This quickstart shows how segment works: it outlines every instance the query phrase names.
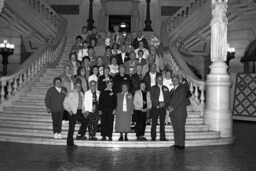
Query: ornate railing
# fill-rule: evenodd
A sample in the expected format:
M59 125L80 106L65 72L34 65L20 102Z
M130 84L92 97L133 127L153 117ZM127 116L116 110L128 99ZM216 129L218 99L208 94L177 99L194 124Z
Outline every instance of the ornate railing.
M163 55L165 62L172 71L177 74L181 74L184 78L186 78L190 86L190 91L192 95L191 100L192 105L195 109L196 110L200 110L202 117L205 103L205 94L206 86L205 82L198 79L197 77L191 70L185 62L183 58L180 53L176 47L169 47L171 48L167 51L165 51L164 50ZM175 58L173 57L174 55L175 57Z
M183 23L185 19L191 15L205 4L205 3L211 1L209 0L194 0L192 1L180 9L170 18L168 23L167 26L167 32L171 33L171 32Z
M51 40L50 40L43 45L34 53L23 63L22 64L17 71L17 72L9 76L1 77L0 80L0 109L5 105L6 105L18 96L30 81L38 75L41 70L45 68L47 64L53 63L58 57L63 50L66 41L66 37L65 35L67 23L65 19L59 16L58 17L58 25L60 26L57 34L55 38ZM56 22L55 18L53 22L55 23ZM31 2L29 3L33 2L35 1L29 1Z
M58 24L60 16L43 0L23 0L25 4L26 2L31 8L35 10L39 13L48 21L52 24L55 26L53 27L58 27Z

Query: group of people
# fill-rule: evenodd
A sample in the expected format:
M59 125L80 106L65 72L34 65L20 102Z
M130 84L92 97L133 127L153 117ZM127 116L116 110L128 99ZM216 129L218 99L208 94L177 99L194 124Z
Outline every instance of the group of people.
M148 140L144 137L147 120L151 125L151 140L156 142L156 127L160 117L160 141L167 141L165 133L165 125L171 122L174 130L175 145L172 148L184 148L185 138L185 125L187 114L186 106L189 105L189 99L190 95L189 86L186 80L180 75L173 74L171 70L165 69L162 57L157 53L157 49L153 46L149 46L146 38L144 38L140 30L133 39L132 34L123 34L119 32L119 27L115 25L113 33L99 34L95 27L92 31L88 31L86 26L82 28L82 33L78 36L69 56L69 61L64 67L64 73L53 80L53 86L48 89L45 99L47 110L52 116L54 138L59 139L61 135L62 120L69 120L69 127L67 141L67 148L77 148L73 139L75 125L79 122L81 126L75 139L82 140L87 140L86 134L87 128L89 133L89 140L97 140L96 136L99 120L101 125L101 131L102 141L112 141L113 128L120 134L119 141L128 141L128 133L131 132L131 122L135 123L135 130L138 141L144 141Z

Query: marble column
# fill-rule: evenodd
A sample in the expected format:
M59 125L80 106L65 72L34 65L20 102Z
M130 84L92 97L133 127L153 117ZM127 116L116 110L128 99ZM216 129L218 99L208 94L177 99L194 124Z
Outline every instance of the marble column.
M93 17L93 0L89 0L89 16L87 20L87 24L88 30L92 30L94 22Z
M145 26L144 31L150 32L148 31L153 31L153 30L151 26L152 20L151 22L150 15L150 4L151 0L146 0L147 6L146 15Z
M133 3L132 15L131 22L131 31L133 32L137 32L139 30L140 16L140 12L138 6L139 2L138 0L134 0L132 1Z
M98 30L100 31L104 31L108 30L107 27L107 23L108 19L107 17L108 15L107 10L107 6L106 8L107 4L107 0L101 0L100 3L101 1L101 6L102 6L100 10L99 19L100 20L98 20L100 24L98 26Z
M212 9L211 32L211 58L212 64L210 67L210 72L207 76L206 87L207 85L206 94L206 102L204 120L205 118L205 123L209 125L209 129L215 131L219 131L222 138L223 137L232 137L233 123L232 114L230 108L230 96L231 80L230 76L227 71L228 66L225 61L227 60L227 25L228 21L226 16L228 0L212 0Z

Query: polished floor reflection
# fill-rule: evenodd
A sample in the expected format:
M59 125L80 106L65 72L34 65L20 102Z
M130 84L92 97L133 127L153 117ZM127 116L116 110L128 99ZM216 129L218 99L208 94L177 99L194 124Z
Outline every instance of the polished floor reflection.
M91 148L81 147L74 151L66 151L65 146L53 146L33 145L9 143L0 143L0 171L62 171L89 171L100 170L135 171L150 170L155 171L159 170L178 171L247 171L256 171L256 123L238 122L234 122L234 133L237 138L235 144L226 146L204 147L193 147L187 148L183 151L166 148L143 148L139 149L125 148Z

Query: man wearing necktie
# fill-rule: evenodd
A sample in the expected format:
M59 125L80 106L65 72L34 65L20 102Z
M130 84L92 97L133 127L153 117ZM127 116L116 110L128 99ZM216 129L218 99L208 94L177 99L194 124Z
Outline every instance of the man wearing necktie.
M151 111L152 117L151 135L152 141L155 141L156 139L156 127L158 118L160 115L160 141L167 141L165 134L165 119L166 109L169 105L170 101L170 97L168 88L167 87L163 85L163 79L161 75L158 75L156 78L156 82L157 84L151 87L150 92L150 96L152 103L152 107Z
M179 149L184 149L185 145L185 125L187 116L186 101L186 95L187 93L185 88L183 87L185 86L180 85L179 79L177 76L173 76L172 80L173 82L174 88L171 90L170 95L170 107L169 105L170 116L174 132L174 138L175 144L170 148Z

